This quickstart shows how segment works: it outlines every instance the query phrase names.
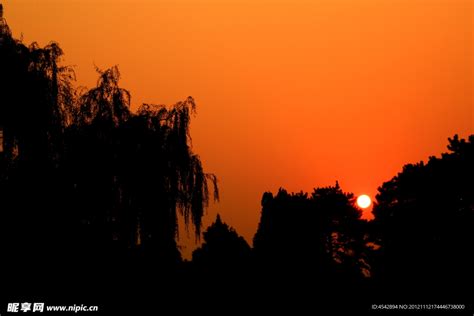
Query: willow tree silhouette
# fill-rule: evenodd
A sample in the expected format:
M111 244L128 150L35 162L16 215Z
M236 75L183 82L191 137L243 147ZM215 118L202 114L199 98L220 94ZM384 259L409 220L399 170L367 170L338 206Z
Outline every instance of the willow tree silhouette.
M115 246L110 249L140 249L156 256L173 260L181 260L176 246L177 220L179 214L183 215L186 223L192 222L197 237L199 236L204 208L208 205L209 199L208 179L214 186L214 198L219 198L215 175L204 173L200 159L191 151L189 130L190 116L195 110L194 100L190 97L168 109L164 106L144 104L135 115L129 112L130 94L118 86L119 70L115 67L101 73L97 86L79 97L79 119L67 132L67 143L71 145L67 152L66 165L74 187L73 196L78 214L88 209L86 217L92 227L82 227L87 230L93 228L96 234L102 234L102 238L94 237L92 244L97 244L97 239Z
M76 76L70 67L60 65L63 53L59 45L53 42L42 49L35 43L27 47L20 41L13 38L2 13L0 20L0 127L2 137L2 151L0 155L1 233L1 245L11 254L15 262L27 262L29 257L35 254L47 262L75 263L139 254L158 261L175 263L181 259L176 243L178 228L178 216L183 216L187 225L193 224L197 238L200 234L201 220L211 194L218 200L217 178L212 174L205 173L198 155L192 152L189 130L191 116L195 114L196 105L191 97L170 107L147 104L142 105L136 113L130 111L130 93L119 86L120 73L116 66L104 71L98 70L99 76L96 88L77 90L72 86ZM78 251L83 259L75 258ZM213 193L209 189L209 182L213 187Z
M430 157L428 163L407 164L401 172L380 187L374 210L375 218L373 222L374 233L381 246L378 264L375 266L376 276L389 286L409 283L411 289L421 289L441 295L458 293L469 286L473 282L474 249L474 135L469 136L467 141L455 135L449 142L449 153L442 154L441 158Z
M67 123L69 111L73 104L74 97L71 84L74 74L70 68L59 66L62 51L55 42L41 48L35 43L27 47L13 37L2 15L0 26L0 127L2 134L1 181L2 221L2 243L16 259L41 253L59 240L57 218L63 214L59 210L55 196L58 192L58 167L63 146L63 133Z
M361 210L356 207L353 195L349 193L344 193L336 182L336 185L322 188L316 188L310 196L306 193L289 194L281 188L275 197L270 193L264 193L262 200L262 213L257 232L254 238L254 247L257 258L262 265L264 269L277 269L292 277L301 273L308 277L317 278L321 283L326 280L351 282L359 280L370 273L368 264L365 259L365 251L369 251L365 245L365 237L363 229L366 222L360 219Z
M177 244L179 216L200 236L203 215L212 195L217 201L219 194L215 175L204 172L201 160L191 149L190 122L196 110L195 100L190 97L172 106L144 104L135 112L130 110L131 94L119 85L120 73L117 67L98 71L99 76L96 87L89 89L74 89L75 74L71 67L61 66L63 52L56 42L40 48L35 42L28 46L13 38L0 7L0 251L7 257L2 275L2 283L31 288L30 276L51 283L55 274L59 290L63 292L64 278L87 276L89 281L107 273L110 277L95 291L124 299L148 297L176 309L175 299L183 297L183 290L192 303L185 307L194 312L211 293L212 297L247 311L252 301L259 303L263 312L278 310L280 306L307 308L315 300L314 292L306 291L306 286L320 290L319 305L328 297L339 301L355 297L362 302L369 285L376 285L374 293L386 293L389 289L444 293L471 286L473 280L474 218L474 134L467 141L456 136L449 140L448 153L439 158L431 157L427 164L406 165L401 173L381 186L374 207L375 221L369 222L361 219L361 210L356 207L353 194L342 191L339 185L317 188L311 193L289 193L281 188L275 196L270 192L263 193L261 219L251 247L219 217L204 233L204 244L193 253L193 263L183 262ZM149 292L145 282L157 284L158 279L166 294ZM69 285L79 292L97 285L73 283ZM214 288L209 292L196 290L202 283ZM138 281L131 287L121 283L126 278ZM261 291L268 293L268 299L262 298Z

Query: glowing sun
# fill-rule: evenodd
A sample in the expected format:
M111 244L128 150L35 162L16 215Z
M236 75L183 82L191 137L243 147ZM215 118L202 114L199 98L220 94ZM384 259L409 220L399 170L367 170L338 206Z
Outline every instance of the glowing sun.
M371 200L369 196L364 194L365 195L360 195L357 199L357 204L359 207L364 209L369 207L371 204Z

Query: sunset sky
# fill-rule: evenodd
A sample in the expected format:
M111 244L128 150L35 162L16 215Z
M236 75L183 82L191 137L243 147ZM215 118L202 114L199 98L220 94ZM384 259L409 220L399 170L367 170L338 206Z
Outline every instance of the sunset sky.
M198 112L191 125L194 149L200 156L206 170L218 175L222 201L209 209L204 221L205 228L214 219L217 212L251 243L260 215L260 199L264 191L276 192L280 186L290 191L311 191L313 187L333 185L337 179L344 190L374 197L377 187L397 173L405 163L416 162L445 151L447 138L458 132L463 138L474 132L473 76L474 6L471 0L158 0L0 0L4 4L5 17L14 34L28 44L35 40L42 46L53 40L59 42L65 53L64 64L75 65L78 85L92 87L97 79L94 64L103 69L118 64L122 75L122 86L131 91L134 110L143 102L171 104L192 95L198 104ZM189 254L191 247L185 242L184 252Z

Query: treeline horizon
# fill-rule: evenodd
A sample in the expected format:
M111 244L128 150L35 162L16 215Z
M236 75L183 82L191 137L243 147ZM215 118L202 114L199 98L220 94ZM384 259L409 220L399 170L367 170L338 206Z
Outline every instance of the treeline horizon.
M10 256L5 270L23 274L26 269L37 276L46 273L42 282L61 281L64 273L100 283L98 292L116 293L131 281L139 290L136 296L149 295L143 284L157 280L174 293L179 282L192 288L204 284L212 285L212 293L222 298L220 291L229 291L240 300L239 292L231 290L238 285L255 294L260 289L278 296L304 283L326 293L318 299L347 299L361 291L381 300L386 293L401 294L396 290L410 285L405 294L415 296L423 293L432 297L469 297L461 289L473 285L474 247L474 134L465 139L455 135L448 139L448 153L429 157L429 161L405 165L397 175L380 185L373 207L374 220L361 219L362 210L356 206L354 194L342 190L338 183L325 187L317 187L311 192L288 193L283 187L276 194L263 192L260 221L251 245L219 216L201 235L202 219L210 201L219 199L218 176L204 171L200 158L191 148L189 126L196 109L195 100L190 97L171 106L144 104L133 113L130 109L130 92L119 86L120 73L117 66L98 72L97 86L90 89L74 88L75 74L71 67L61 65L62 49L54 42L42 47L35 43L27 46L14 37L0 13L0 250ZM179 216L184 218L185 225L194 229L196 239L203 238L203 244L193 252L191 261L183 260L177 241ZM17 275L13 274L11 281L14 285ZM300 298L309 294L297 292Z

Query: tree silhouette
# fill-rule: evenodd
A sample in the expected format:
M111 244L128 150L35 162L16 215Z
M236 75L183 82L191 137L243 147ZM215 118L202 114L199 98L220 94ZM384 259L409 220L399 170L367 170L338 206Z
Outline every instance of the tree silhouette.
M130 117L130 106L131 96L129 91L119 87L120 73L117 66L102 71L96 67L96 71L99 73L99 77L96 88L93 88L81 95L79 99L78 114L76 124L80 125L88 124L99 121L107 122L111 123L115 126L122 124Z
M54 42L43 48L34 43L28 47L13 38L2 14L0 21L0 128L2 135L2 151L0 165L0 183L3 207L8 211L2 213L2 240L7 241L12 249L28 249L56 259L65 258L70 248L89 253L86 257L105 258L121 254L140 252L148 257L163 261L176 262L181 259L176 243L178 228L178 216L184 216L186 226L192 223L197 239L200 234L202 216L209 202L210 193L208 182L212 185L214 198L218 199L217 180L215 176L204 172L199 156L192 152L189 125L196 108L195 102L191 97L170 107L145 104L135 113L130 112L130 93L119 86L120 72L116 66L104 71L97 69L99 76L96 88L78 91L73 86L75 76L72 68L60 65L63 50Z
M474 135L469 136L467 141L456 136L448 141L450 153L442 154L441 158L431 157L427 163L407 164L399 174L381 186L374 209L375 219L373 223L375 235L382 246L380 260L377 266L378 274L389 283L397 283L410 282L412 288L422 288L441 292L456 292L460 284L472 282L474 235L472 228L474 224Z
M316 188L310 197L305 193L289 194L281 188L275 197L270 193L264 193L262 200L262 214L259 226L254 239L254 248L258 259L266 265L282 265L301 273L312 275L320 279L330 278L351 279L358 279L369 274L369 266L365 259L365 236L363 232L364 221L360 220L361 211L354 206L354 199L352 194L343 192L337 182L336 185L322 188Z
M243 237L239 236L236 231L221 220L220 215L217 215L215 222L209 226L203 234L204 242L202 246L193 252L193 263L201 266L206 265L211 268L228 267L234 267L239 268L239 266L248 264L251 257L251 249Z
M74 75L70 68L59 66L62 51L56 43L51 43L42 49L35 43L27 47L20 41L14 40L2 15L0 25L0 128L2 132L2 155L0 163L1 200L3 205L2 226L3 241L10 241L2 244L22 259L22 253L35 252L40 253L56 243L60 219L63 213L59 210L58 200L54 198L59 192L58 171L63 145L63 135L75 95L71 89L71 81Z
M339 185L315 188L312 193L289 193L281 188L275 196L269 192L263 193L261 217L252 247L218 216L203 234L204 242L193 254L192 262L183 261L178 246L178 218L183 217L186 228L194 230L196 241L201 235L202 219L212 195L216 201L219 195L216 176L205 172L200 157L191 149L190 120L197 111L192 96L171 106L144 104L135 111L131 110L131 93L120 85L120 73L117 66L98 71L97 85L91 89L76 89L74 69L60 64L64 52L54 41L42 48L36 42L28 46L14 38L3 16L3 8L0 3L0 250L7 256L1 279L12 292L15 285L39 293L41 288L28 281L31 276L45 276L37 284L53 284L62 292L64 287L76 293L93 292L100 297L107 294L115 299L148 298L176 311L188 308L194 313L212 296L215 311L222 313L216 301L228 303L247 311L249 302L260 304L262 312L280 311L281 306L302 310L317 298L319 306L328 305L332 312L345 299L362 302L387 298L387 293L427 294L431 298L450 293L452 297L472 284L474 260L474 134L466 140L455 135L448 143L449 152L420 163L405 165L399 174L381 186L374 205L375 220L369 222L361 219L361 210L356 206L353 194L344 192ZM63 278L72 274L80 281L66 285ZM148 285L159 286L163 293L151 292ZM176 304L176 297L190 304ZM206 286L208 291L196 290ZM312 289L320 291L317 297Z
M190 144L189 127L190 117L195 109L194 100L190 97L168 109L164 106L143 105L135 115L129 112L130 93L118 86L119 70L115 67L101 73L97 87L83 94L79 99L78 112L83 119L72 125L67 131L69 146L65 161L72 186L75 188L73 193L79 213L83 210L88 210L85 216L105 243L111 243L123 248L138 248L147 250L159 257L180 259L176 243L178 228L178 215L184 216L186 226L191 221L197 236L200 234L201 220L209 200L208 179L212 182L214 189L214 198L219 199L215 175L204 173L199 157L192 152Z

